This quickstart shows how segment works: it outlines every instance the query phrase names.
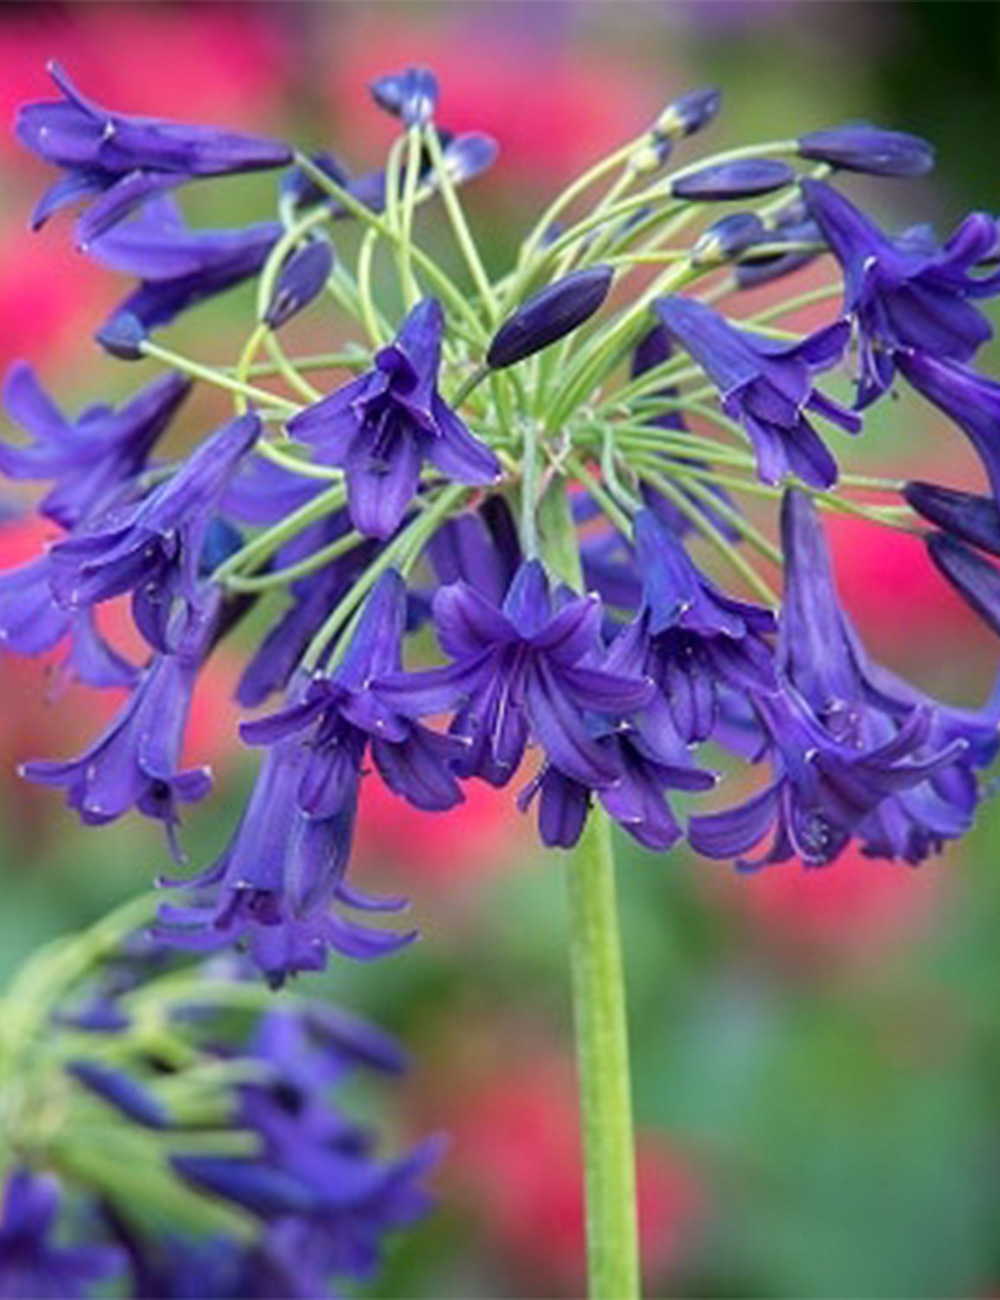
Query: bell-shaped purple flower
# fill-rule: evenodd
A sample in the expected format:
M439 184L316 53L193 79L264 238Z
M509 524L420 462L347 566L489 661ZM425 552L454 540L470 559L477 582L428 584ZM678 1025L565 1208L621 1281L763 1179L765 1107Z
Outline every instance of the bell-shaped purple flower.
M379 106L391 115L401 118L407 127L423 127L432 120L439 100L440 90L437 78L431 70L423 67L412 66L399 73L387 74L376 78L369 86L372 97Z
M903 496L913 510L948 535L1000 557L1000 509L994 496L982 496L923 482L908 482L903 489Z
M709 307L684 297L658 299L655 306L660 319L719 389L724 411L742 424L755 449L759 476L766 483L776 483L789 473L812 485L827 488L837 480L837 463L808 420L805 412L813 412L853 434L861 429L861 419L813 387L812 372L829 369L842 358L850 334L845 322L838 322L796 343L779 340L734 327Z
M271 329L276 330L304 309L321 293L329 278L334 264L334 249L326 239L312 239L296 249L281 267L271 300L263 319Z
M799 137L798 148L802 158L827 163L836 168L882 176L911 177L927 174L934 166L934 149L928 142L912 134L884 129L862 122L809 132Z
M388 537L398 526L418 489L421 467L426 460L448 479L481 486L499 480L501 468L493 453L470 433L460 418L439 396L437 385L444 320L439 302L425 298L411 311L394 342L378 351L373 369L292 418L287 427L291 436L317 448L318 459L345 468L349 508L355 528L369 536Z
M901 352L895 358L900 370L911 385L952 419L970 440L982 463L989 480L995 501L1000 503L1000 384L969 368L927 353Z
M600 265L570 273L531 296L499 327L489 346L485 363L494 370L507 368L544 349L575 330L599 310L609 293L614 276L613 267Z
M136 218L121 223L93 240L89 252L100 262L116 270L139 278L141 284L122 301L103 328L105 335L122 317L133 316L146 333L175 319L182 312L256 276L283 230L279 222L261 222L243 229L192 229L187 227L174 201L166 197L147 203Z
M600 601L561 592L554 601L544 569L538 560L527 560L520 566L500 609L464 581L440 588L432 607L440 643L453 662L447 666L413 673L390 674L377 681L379 696L396 711L413 717L457 709L450 732L464 740L468 749L455 767L462 776L477 775L499 787L510 781L520 765L529 737L538 743L549 760L567 776L595 790L613 784L619 777L618 761L589 732L585 715L591 714L619 721L634 713L650 699L653 687L649 680L607 672L602 666Z
M190 390L190 381L174 373L159 377L116 410L104 404L87 407L74 422L63 415L42 387L31 365L21 362L10 368L4 385L3 402L6 413L35 439L28 447L0 443L0 472L15 480L55 480L55 484L41 501L39 511L69 530L113 501L119 490L144 469L152 450Z
M925 538L928 551L937 568L968 604L996 634L1000 636L1000 568L970 547L952 537L942 533L934 533Z
M988 321L970 300L990 296L1000 290L1000 273L977 277L970 273L996 246L996 224L992 218L976 212L965 219L942 248L928 249L924 240L889 238L842 194L819 180L803 180L802 191L809 210L843 270L845 279L844 307L856 326L860 366L857 406L866 407L891 385L900 350L911 350L941 360L968 361L993 333Z
M260 435L260 419L253 413L232 420L203 442L174 475L137 502L117 507L53 546L51 553L53 590L57 600L69 610L84 608L126 592L133 592L133 613L140 630L155 649L169 650L169 632L177 597L193 609L198 603L199 565L204 543L230 477Z
M53 1241L59 1210L60 1194L58 1182L52 1176L34 1174L23 1168L15 1168L7 1177L0 1223L0 1295L16 1300L80 1300L91 1294L95 1285L119 1273L123 1263L122 1254L115 1248L101 1245L58 1245Z
M343 658L329 675L319 674L308 683L297 702L277 714L243 725L242 736L251 743L272 744L297 735L309 750L299 794L300 805L311 818L331 818L352 813L357 801L363 762L368 752L387 786L420 809L442 812L462 801L462 794L450 765L460 759L465 749L460 741L436 733L397 712L380 697L379 678L402 671L401 644L406 622L406 587L396 571L388 570L379 580L366 603L360 621Z
M80 200L94 200L76 227L78 242L85 247L142 203L193 178L282 167L291 161L291 150L282 143L203 126L191 126L110 112L80 94L59 64L51 63L48 70L64 98L21 107L15 127L21 143L43 160L65 170L66 176L48 191L34 210L33 223L37 229L58 209Z
M22 765L21 775L40 784L67 787L67 802L87 825L100 825L115 820L133 807L146 816L162 821L175 856L181 856L176 840L180 804L199 800L209 793L212 778L206 768L181 770L184 734L198 672L211 647L219 612L218 592L209 591L190 615L173 651L154 656L125 705L106 731L80 758L64 761L36 761Z
M670 182L670 192L674 197L695 201L729 201L766 194L792 184L796 178L795 169L778 159L748 158L725 163L712 164L682 173Z

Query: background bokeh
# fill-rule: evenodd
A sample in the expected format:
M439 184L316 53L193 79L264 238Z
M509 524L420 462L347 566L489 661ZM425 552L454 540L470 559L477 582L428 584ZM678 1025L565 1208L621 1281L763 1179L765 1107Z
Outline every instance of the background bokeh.
M755 1297L989 1297L1000 1283L1000 807L986 806L976 831L959 849L919 869L850 858L808 875L795 865L737 878L726 865L644 854L622 839L620 873L638 1115L644 1261L651 1295ZM781 136L861 116L928 135L941 151L932 181L855 186L888 221L934 220L942 230L967 208L1000 205L1000 7L991 3L835 3L756 0L673 3L469 3L442 4L3 4L0 8L0 118L45 89L44 60L56 54L88 91L114 107L291 134L311 147L332 146L358 167L376 166L391 126L367 102L367 79L410 61L430 62L443 78L443 123L493 132L503 148L501 164L467 196L490 263L502 266L530 216L561 181L638 129L671 95L709 80L722 85L729 110L713 128L713 143ZM356 879L409 892L423 942L374 968L338 962L314 985L396 1030L414 1055L412 1078L388 1115L398 1134L441 1128L453 1138L439 1177L441 1213L395 1249L379 1292L394 1296L577 1295L582 1228L560 863L543 857L508 794L477 787L457 814L436 819L414 813L371 780L363 801ZM158 831L135 821L84 833L52 793L26 787L15 774L20 758L74 753L109 714L114 702L61 686L57 668L6 656L0 663L0 976L43 939L89 920L169 866ZM122 287L72 250L65 221L31 238L24 220L44 177L8 134L0 134L0 363L27 355L69 406L133 388L136 372L100 357L89 337ZM832 532L844 597L877 654L953 700L974 704L989 690L998 650L935 577L916 540L841 517ZM214 661L197 696L190 757L216 767L218 797L190 816L184 840L196 866L227 837L252 777L252 761L234 742L238 646ZM957 483L973 471L961 441L929 408L905 397L880 416L857 453L869 464ZM185 349L230 362L246 334L248 298L238 293L185 322ZM234 225L264 216L272 180L233 181L190 196L197 219ZM27 559L45 532L14 520L0 525L0 563ZM203 398L187 409L177 437L192 440L219 411Z

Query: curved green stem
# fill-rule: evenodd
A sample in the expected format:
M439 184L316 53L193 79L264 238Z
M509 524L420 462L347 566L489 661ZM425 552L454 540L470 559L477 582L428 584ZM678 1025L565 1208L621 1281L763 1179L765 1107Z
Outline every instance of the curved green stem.
M583 834L567 865L570 966L579 1081L586 1204L587 1266L590 1300L633 1300L640 1295L635 1160L625 992L615 882L615 868L610 819L601 807L591 809ZM542 524L551 566L581 590L582 576L574 526L570 516L565 479L559 478L550 485Z

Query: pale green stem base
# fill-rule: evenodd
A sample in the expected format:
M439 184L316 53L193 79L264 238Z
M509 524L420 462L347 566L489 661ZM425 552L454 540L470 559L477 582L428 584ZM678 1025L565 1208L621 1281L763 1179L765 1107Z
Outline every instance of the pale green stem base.
M635 1162L625 999L610 820L601 808L594 809L568 866L569 940L582 1124L586 1204L587 1265L590 1300L633 1300L640 1295Z

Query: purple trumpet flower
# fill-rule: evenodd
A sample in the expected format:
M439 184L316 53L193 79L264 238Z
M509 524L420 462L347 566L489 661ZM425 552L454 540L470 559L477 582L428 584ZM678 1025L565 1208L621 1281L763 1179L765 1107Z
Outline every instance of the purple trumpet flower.
M655 682L672 725L683 744L694 744L708 739L716 731L723 688L745 693L767 693L776 689L772 650L764 638L774 630L774 617L769 610L727 596L696 568L673 531L648 509L635 516L636 563L643 582L643 610L611 647L607 665L626 675L645 674Z
M934 167L934 149L928 142L912 134L883 129L863 122L809 132L799 138L798 149L803 158L826 163L838 168L880 176L909 177L924 175Z
M499 481L501 468L492 451L474 437L456 413L442 400L437 389L444 313L436 299L422 299L409 314L394 342L378 351L373 369L292 418L288 427L291 436L316 447L319 460L345 468L351 518L358 531L383 539L396 530L418 489L421 467L425 459L449 479L478 486Z
M295 704L269 717L242 725L243 738L253 744L273 744L296 736L305 741L308 752L299 793L300 806L311 818L326 819L352 813L357 801L365 753L369 753L387 786L417 807L429 811L444 811L462 801L461 790L449 766L460 759L466 748L460 740L438 734L398 713L380 697L379 678L402 671L400 647L406 620L406 586L397 573L391 569L381 576L368 600L355 633L342 660L330 674L313 677Z
M7 1177L0 1226L0 1295L17 1300L85 1300L96 1283L116 1275L124 1263L121 1253L113 1247L90 1245L61 1246L52 1241L59 1210L59 1183L52 1176L36 1175L23 1168L15 1168Z
M26 447L0 443L0 471L10 478L54 480L55 484L39 504L40 512L70 530L114 501L120 490L145 468L152 449L188 393L191 382L175 373L159 377L117 410L103 404L86 408L74 423L65 417L46 393L29 363L19 362L10 369L4 385L3 404L8 415L35 437L34 443Z
M48 70L64 98L21 107L15 127L21 143L44 161L64 169L67 174L46 193L35 208L31 224L37 229L56 211L78 200L94 200L77 224L77 240L83 248L146 201L194 178L282 167L291 162L291 150L282 143L203 126L191 126L110 112L80 94L58 63L51 63Z
M774 760L774 779L748 802L726 812L690 820L689 838L696 849L713 858L742 855L774 829L773 843L762 859L737 863L745 868L784 861L796 854L809 867L832 862L855 835L868 854L917 862L969 827L978 798L973 769L989 762L999 749L996 700L981 715L945 707L920 694L868 660L849 621L837 602L829 556L813 506L801 493L788 492L783 504L782 525L786 564L786 587L779 632L780 693L751 696Z
M50 552L53 591L59 603L69 610L85 608L125 592L133 592L133 612L137 625L154 649L168 652L175 601L179 596L191 610L198 605L199 565L205 541L229 478L260 435L260 419L253 413L229 422L201 444L173 477L136 502L121 506L86 524L71 536L57 543Z
M282 265L264 320L272 330L276 330L303 310L321 293L329 278L334 264L334 253L332 245L324 239L313 239L300 246Z
M575 330L599 310L609 293L614 276L613 267L600 265L573 272L554 282L530 297L499 327L489 346L485 363L494 370L507 368L546 348Z
M454 662L442 668L384 676L377 684L380 697L397 712L416 717L458 708L450 732L466 741L467 749L455 767L461 776L477 775L497 786L505 785L516 773L530 737L535 739L553 764L567 776L595 790L614 784L621 776L616 757L589 733L584 715L594 714L620 721L647 704L654 690L650 681L609 672L601 666L601 607L597 597L580 598L563 591L554 602L542 563L531 559L521 564L499 609L464 581L440 588L433 602L434 619L441 645Z
M412 66L399 73L387 74L376 78L369 86L370 93L379 107L394 116L401 118L407 127L423 127L432 121L440 96L439 80L429 68Z
M716 164L688 171L670 181L670 192L674 197L695 201L730 201L765 194L792 184L796 178L796 172L788 164L776 159L750 158Z
M812 372L829 369L841 359L850 336L846 322L838 322L792 344L735 327L707 306L683 297L658 299L655 306L660 319L718 387L725 412L742 423L755 449L759 478L773 485L789 473L816 487L829 488L837 479L835 460L806 417L806 411L814 412L852 434L861 430L861 418L812 387Z
M895 360L907 381L953 420L969 439L977 453L989 479L995 501L1000 504L1000 384L976 373L971 368L924 353L897 353Z
M21 775L34 782L67 788L67 802L87 825L101 825L116 819L133 807L144 815L162 821L175 857L181 856L175 835L179 821L178 805L206 797L212 784L207 768L180 770L184 733L198 671L211 647L219 612L218 592L208 591L188 617L173 652L154 655L127 702L105 733L79 758L65 761L36 761L22 765Z
M98 261L118 271L137 276L142 283L120 303L102 329L111 331L123 317L134 316L146 333L175 319L184 311L256 276L283 230L279 222L261 222L243 229L188 229L173 199L165 197L147 203L136 218L119 224L93 240L89 252Z
M996 241L996 221L980 212L968 215L942 248L928 248L925 239L889 238L845 197L821 181L803 180L801 189L808 208L845 275L844 311L853 319L857 332L860 368L856 406L866 407L891 385L901 350L909 350L941 360L968 361L992 334L990 324L970 300L990 296L1000 290L1000 272L978 277L970 271L993 251Z

